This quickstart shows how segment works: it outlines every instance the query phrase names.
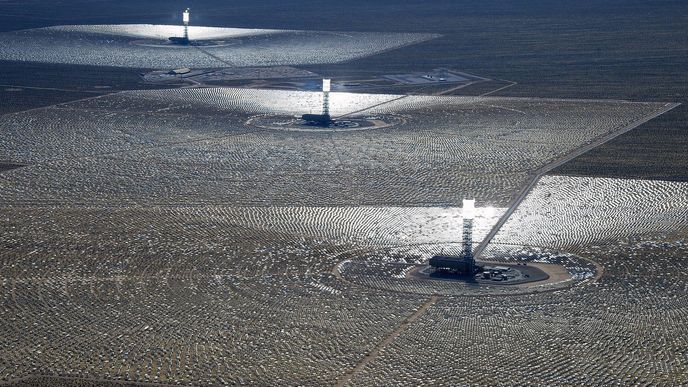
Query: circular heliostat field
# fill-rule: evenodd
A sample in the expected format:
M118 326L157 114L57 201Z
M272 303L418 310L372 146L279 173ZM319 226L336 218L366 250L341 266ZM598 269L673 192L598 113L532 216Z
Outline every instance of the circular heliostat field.
M392 127L404 123L405 119L399 115L385 114L379 114L381 115L354 117L349 117L338 119L335 118L333 123L328 126L319 126L308 122L297 116L277 115L260 115L251 117L245 125L266 129L285 131L324 132L334 132L351 131L374 130Z

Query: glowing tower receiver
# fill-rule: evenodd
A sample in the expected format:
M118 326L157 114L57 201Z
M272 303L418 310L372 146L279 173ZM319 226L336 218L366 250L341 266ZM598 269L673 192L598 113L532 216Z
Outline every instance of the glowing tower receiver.
M474 218L475 214L475 200L470 199L464 199L463 202L463 218L472 220Z
M188 7L183 13L184 34L184 39L188 41L189 39L188 28L190 20L190 10Z
M323 79L322 85L323 97L323 108L322 115L325 116L329 116L329 93L331 89L331 80L329 79Z
M466 260L470 260L471 264L471 271L474 264L474 258L472 252L472 237L473 219L475 215L475 200L470 199L464 199L462 213L463 211L463 244L462 255Z

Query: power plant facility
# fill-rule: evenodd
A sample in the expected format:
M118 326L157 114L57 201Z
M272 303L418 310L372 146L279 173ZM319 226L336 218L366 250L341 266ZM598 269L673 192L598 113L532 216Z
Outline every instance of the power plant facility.
M229 386L543 385L548 386L688 385L688 72L676 70L688 67L688 0L652 2L622 0L626 7L602 1L519 2L489 2L337 1L319 7L304 1L167 1L1 0L0 63L0 387Z
M447 280L463 280L475 283L483 283L520 284L539 281L549 278L548 274L536 267L528 265L524 262L515 264L505 263L496 266L487 262L477 263L474 256L472 247L473 239L473 220L475 216L475 200L463 200L463 226L461 251L458 256L448 255L436 255L429 259L426 267L418 272L426 278L431 278Z
M331 79L323 79L322 84L322 93L323 99L322 114L304 114L302 118L307 124L316 126L327 127L331 126L334 122L330 115L329 98L329 94L331 90Z
M183 11L182 15L183 27L183 37L170 37L169 39L172 43L176 44L185 45L189 45L190 43L189 34L188 30L190 19L190 9L188 8Z
M463 199L463 227L462 250L459 256L441 255L434 256L428 261L429 265L437 271L449 273L464 276L468 276L472 277L477 273L482 272L482 267L475 264L472 248L472 237L473 221L475 214L475 200L471 199Z

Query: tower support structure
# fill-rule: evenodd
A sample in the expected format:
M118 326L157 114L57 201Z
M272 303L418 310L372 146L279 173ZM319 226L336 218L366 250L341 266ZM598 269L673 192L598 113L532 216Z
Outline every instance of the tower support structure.
M470 272L474 272L475 262L472 249L472 244L473 242L472 237L473 223L473 219L468 219L464 218L463 223L462 253L461 254L468 266Z
M322 89L323 93L323 102L322 115L330 117L329 95L331 88L331 80L329 79L323 79Z
M189 41L189 35L188 30L190 19L190 10L188 7L183 13L184 37L183 35L183 38L187 41Z
M462 247L462 255L468 267L469 272L473 274L475 267L475 262L472 249L473 238L472 240L473 221L475 214L475 200L469 199L464 199L462 211L463 213L463 224Z
M428 260L429 266L440 272L457 274L463 276L473 279L476 273L482 272L484 268L476 263L472 248L473 240L472 236L475 211L475 200L471 199L464 199L462 211L463 216L462 241L461 253L457 256L445 255L435 255Z
M302 120L306 121L307 124L322 127L328 127L335 124L330 115L329 96L331 85L331 79L323 79L322 84L323 99L322 114L306 114L302 115Z

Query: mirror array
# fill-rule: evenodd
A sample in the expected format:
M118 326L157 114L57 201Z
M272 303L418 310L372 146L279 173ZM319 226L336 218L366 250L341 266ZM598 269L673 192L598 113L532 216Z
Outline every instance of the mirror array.
M436 38L435 34L337 32L226 28L189 26L189 36L193 44L184 46L170 44L167 38L183 35L183 26L134 24L130 25L67 25L0 33L0 57L4 60L138 68L199 67L231 67L332 63L336 63L368 56L387 50Z
M211 88L126 92L0 117L0 127L6 140L0 143L0 152L11 161L32 165L7 172L0 182L0 198L5 203L123 205L165 205L216 204L252 206L405 205L459 205L463 197L476 197L486 206L505 207L530 180L535 171L595 139L631 125L666 108L666 104L613 101L580 101L501 98L409 96L338 93L331 93L332 114L338 116L353 112L360 117L391 113L405 117L403 123L387 128L349 132L315 133L275 131L245 124L256 114L297 114L321 107L321 93Z
M576 284L543 292L484 292L477 297L457 291L443 293L398 277L392 287L371 283L369 273L352 271L345 276L337 269L348 259L420 261L459 240L462 198L478 199L475 239L481 241L538 172L601 138L624 131L670 108L669 104L614 101L331 93L332 115L375 118L377 114L404 117L394 126L347 132L287 132L254 127L246 123L260 115L297 116L321 108L321 93L215 88L191 89L123 92L0 117L0 381L34 385L103 383L121 381L161 384L346 385L483 384L678 384L688 376L685 322L688 285L680 265L688 253L688 185L684 183L544 176L485 249L484 257L499 263L530 256L535 263L568 265ZM288 65L345 61L435 37L421 34L343 33L190 27L190 37L213 44L179 47L161 43L182 29L172 26L129 25L125 26L62 26L0 34L0 57L13 60L132 67Z

